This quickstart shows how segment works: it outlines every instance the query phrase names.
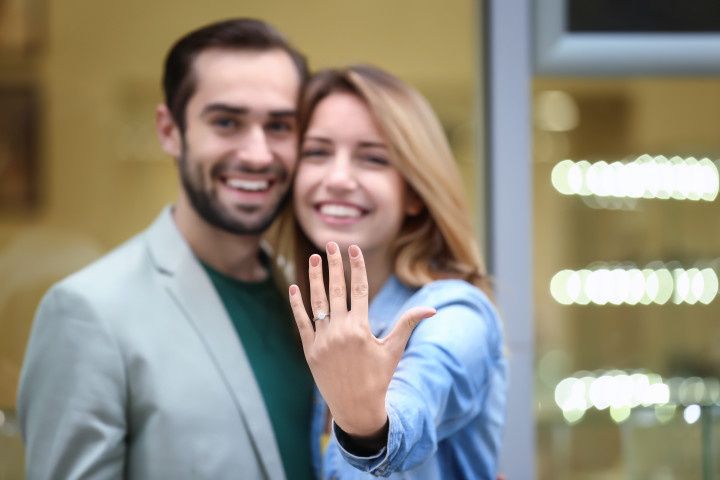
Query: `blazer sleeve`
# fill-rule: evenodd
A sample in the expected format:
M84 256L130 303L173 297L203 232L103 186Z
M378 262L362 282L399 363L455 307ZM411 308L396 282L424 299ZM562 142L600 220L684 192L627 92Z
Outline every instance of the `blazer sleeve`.
M43 299L36 315L21 375L18 399L18 411L26 452L27 479L67 479L88 478L99 479L122 478L124 469L126 425L125 407L127 398L126 375L120 349L99 315L83 295L57 285Z
M466 298L457 298L435 304L438 314L418 324L412 336L389 386L386 402L389 419L388 445L376 455L369 457L359 457L348 451L339 437L338 442L343 455L348 462L357 468L377 476L386 476L394 472L409 470L421 464L436 452L438 442L464 427L484 409L495 408L494 402L485 402L492 389L504 388L505 376L505 362L502 346L502 336L496 312L487 300L474 301L472 294ZM501 424L504 411L499 407L497 412L483 412L489 422ZM486 452L493 456L498 452Z

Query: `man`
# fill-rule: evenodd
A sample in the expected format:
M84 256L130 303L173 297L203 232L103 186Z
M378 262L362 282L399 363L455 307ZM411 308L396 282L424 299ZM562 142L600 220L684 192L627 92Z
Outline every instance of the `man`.
M216 23L188 34L174 45L166 60L163 84L166 102L156 110L157 130L163 150L176 158L182 187L175 207L166 209L147 230L95 263L55 285L43 299L35 320L21 377L18 406L26 448L28 478L134 478L138 479L221 478L311 478L309 434L312 384L284 296L275 288L268 263L260 248L260 238L285 201L296 159L295 103L308 71L304 59L273 28L259 21L243 19Z

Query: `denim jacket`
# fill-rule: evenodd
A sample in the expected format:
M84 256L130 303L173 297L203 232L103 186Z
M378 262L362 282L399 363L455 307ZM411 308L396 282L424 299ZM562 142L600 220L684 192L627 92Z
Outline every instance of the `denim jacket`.
M321 438L326 420L326 405L318 393L315 404L312 424L314 463L319 477L323 479L367 479L376 476L419 479L495 479L497 461L505 415L507 363L504 354L501 322L492 304L482 292L468 283L460 280L442 280L433 282L417 290L405 286L392 276L374 299L369 310L371 329L376 336L382 337L389 333L400 315L412 306L430 306L436 308L438 314L421 322L413 333L390 384L386 400L389 422L388 441L386 447L373 457L358 457L347 451L333 433L323 453L321 446Z

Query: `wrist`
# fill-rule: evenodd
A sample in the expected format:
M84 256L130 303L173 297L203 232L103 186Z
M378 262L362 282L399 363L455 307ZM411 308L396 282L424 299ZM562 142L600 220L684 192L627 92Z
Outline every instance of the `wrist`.
M386 418L386 422L380 430L369 436L364 436L352 435L345 431L336 423L334 429L338 441L345 450L354 455L362 457L368 457L376 455L382 451L387 446L389 429L389 418Z
M339 428L347 434L355 438L364 438L371 439L382 435L386 430L388 422L388 415L383 405L382 410L376 413L372 413L365 409L361 419L357 414L352 418L345 418L338 416L331 412L334 421Z

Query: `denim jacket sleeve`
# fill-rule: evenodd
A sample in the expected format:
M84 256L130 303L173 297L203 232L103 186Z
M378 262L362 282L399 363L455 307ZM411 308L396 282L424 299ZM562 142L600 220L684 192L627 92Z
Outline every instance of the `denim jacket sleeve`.
M484 408L496 365L503 363L502 334L497 314L488 299L478 290L464 282L452 280L434 282L420 290L398 311L395 317L414 305L430 305L437 309L437 315L421 322L415 329L391 382L386 399L389 422L388 442L385 448L372 457L359 457L347 451L341 437L336 435L342 456L354 467L378 476L386 476L397 471L405 471L420 465L436 452L438 443L465 426Z

